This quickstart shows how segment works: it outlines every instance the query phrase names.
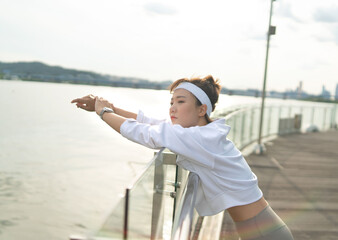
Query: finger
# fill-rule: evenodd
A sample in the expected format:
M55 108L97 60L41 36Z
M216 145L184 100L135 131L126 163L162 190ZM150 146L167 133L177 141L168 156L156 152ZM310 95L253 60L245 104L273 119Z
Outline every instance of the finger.
M71 102L71 103L75 103L79 101L78 97L77 99L73 99Z
M93 99L95 97L91 94L86 96L85 96L81 98L77 98L71 101L71 103L79 102L83 102L81 103L88 101L89 99Z
M84 103L88 101L85 99L85 97L81 98L79 98L72 100L71 104L72 103L79 102L80 103Z

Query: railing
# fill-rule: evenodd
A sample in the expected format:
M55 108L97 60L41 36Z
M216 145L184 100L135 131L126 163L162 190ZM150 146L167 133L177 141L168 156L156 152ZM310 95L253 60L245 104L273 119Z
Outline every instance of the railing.
M127 189L114 209L107 218L101 228L90 236L78 237L80 236L71 236L70 240L100 240L123 239L171 239L174 220L176 225L175 231L182 233L186 227L186 222L191 216L191 212L194 206L189 200L194 199L197 190L191 191L191 188L195 189L197 175L192 174L189 178L189 186L187 186L188 178L188 172L184 170L176 165L176 155L170 152L166 152L162 148L148 164L145 169ZM180 210L175 212L177 203ZM189 215L185 215L186 211L188 211Z
M194 208L196 199L197 189L199 182L199 178L197 174L193 173L189 173L188 182L185 186L184 192L182 196L183 196L178 207L176 208L175 213L176 211L176 216L174 220L174 224L171 239L176 240L191 239L191 232L193 224L194 214Z
M186 171L176 165L176 155L170 152L165 152L163 148L154 156L145 169L127 189L117 205L108 217L101 229L90 236L82 237L70 236L71 240L85 239L90 240L133 239L191 239L191 230L198 220L198 215L194 209L194 203L199 179L197 175ZM263 137L297 131L316 130L326 130L333 127L337 127L338 119L338 111L337 104L318 104L314 106L309 105L301 106L269 106L265 107ZM225 117L232 129L228 136L240 150L256 141L258 137L260 106L245 107L228 109L216 112L212 117ZM291 125L286 123L287 129L280 130L284 120L294 120Z
M337 128L338 118L338 104L331 104L309 103L304 105L292 106L283 105L279 106L266 106L264 112L262 136L267 137L273 135L280 135L297 131L303 132L310 131L324 131L333 128ZM215 112L213 116L214 118L225 117L227 125L231 126L231 130L228 136L235 144L237 148L242 149L246 146L257 141L259 133L260 111L260 106L251 105L247 107L227 109ZM283 120L294 119L294 123L299 125L297 126L291 126L287 129L283 129L282 133L280 126L283 124Z

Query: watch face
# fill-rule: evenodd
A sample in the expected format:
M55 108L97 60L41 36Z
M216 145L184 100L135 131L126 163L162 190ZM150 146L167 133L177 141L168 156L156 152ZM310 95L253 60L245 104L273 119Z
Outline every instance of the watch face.
M104 107L103 110L105 112L113 112L111 113L115 112L111 109L107 107Z

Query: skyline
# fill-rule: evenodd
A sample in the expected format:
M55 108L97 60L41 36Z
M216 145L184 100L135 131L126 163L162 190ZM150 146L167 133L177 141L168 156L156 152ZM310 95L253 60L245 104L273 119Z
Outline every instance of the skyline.
M57 2L37 0L26 2L22 0L4 0L1 5L0 23L2 27L0 31L1 37L0 42L1 62L28 61L40 61L46 64L91 71L103 74L142 78L152 81L175 80L182 77L201 76L210 74L219 79L224 87L243 89L253 88L262 89L266 46L266 36L270 5L270 0L248 0L239 2L219 1L166 1L115 1L103 0L95 1L61 0ZM278 0L273 3L272 25L277 27L276 35L271 36L267 81L267 90L283 91L296 88L301 80L305 92L319 95L324 85L333 95L338 81L338 3L332 0L317 1L313 0L307 1Z

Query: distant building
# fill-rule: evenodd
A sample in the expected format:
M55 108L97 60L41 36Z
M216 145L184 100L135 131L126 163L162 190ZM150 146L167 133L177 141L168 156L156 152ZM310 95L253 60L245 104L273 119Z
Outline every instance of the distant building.
M303 89L302 91L303 84L301 80L299 83L299 86L297 88L297 97L299 100L302 96L302 93Z
M330 100L331 95L330 92L325 89L325 86L322 87L322 92L321 96L322 98Z
M338 82L336 86L335 96L335 100L338 100Z

